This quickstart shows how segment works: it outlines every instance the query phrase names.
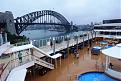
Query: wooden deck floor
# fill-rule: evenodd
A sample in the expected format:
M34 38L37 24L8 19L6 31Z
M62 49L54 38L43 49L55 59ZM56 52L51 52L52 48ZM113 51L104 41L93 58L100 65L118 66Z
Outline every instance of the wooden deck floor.
M76 59L73 54L70 54L68 58L64 59L62 59L62 63L60 67L60 65L57 66L59 67L55 69L50 71L46 74L43 76L36 75L34 76L28 76L26 77L26 81L72 81L76 80L76 76L78 76L80 74L90 71L102 71L104 70L102 65L102 61L104 64L105 59L103 54L102 56L102 54L98 56L97 55L93 55L90 53L91 52L87 50L87 47L84 48L80 50L79 51L79 55L80 53L79 59Z
M113 65L112 69L117 71L121 72L121 59L111 58L111 62Z
M99 56L95 55L92 55L89 49L89 52L86 46L85 48L84 48L80 50L78 50L80 55L79 58L80 59L76 59L73 54L69 54L69 57L65 59L62 59L62 62L60 66L59 64L60 64L58 60L58 66L58 67L53 70L49 71L49 72L42 76L41 76L37 74L33 76L33 75L26 76L26 81L72 81L76 80L76 77L81 74L86 72L93 71L103 71L104 69L105 60L105 56L103 54L97 55ZM111 58L111 61L114 66L113 65L113 69L121 72L121 60L115 59L116 58ZM96 44L92 45L92 47L97 45L98 44L94 45Z

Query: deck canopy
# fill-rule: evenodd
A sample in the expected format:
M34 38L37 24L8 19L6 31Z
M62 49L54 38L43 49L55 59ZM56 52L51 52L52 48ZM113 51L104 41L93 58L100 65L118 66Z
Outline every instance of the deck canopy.
M52 51L54 50L46 52L36 47L31 44L26 44L28 45L16 46L15 46L11 48L4 52L4 54L8 54L20 51L30 49L30 48L34 49L38 51L42 54L44 54L41 56L47 56L52 58L55 59L62 56L62 54L58 54L51 56L49 55L54 52Z
M106 49L102 50L102 53L108 56L113 57L119 59L121 59L121 44L117 44L116 46Z
M62 56L62 54L58 53L52 56L51 57L51 58L56 59L57 59L57 58Z
M16 52L28 49L33 48L33 45L31 44L26 44L28 45L16 46L15 46L7 50L4 54L7 54Z

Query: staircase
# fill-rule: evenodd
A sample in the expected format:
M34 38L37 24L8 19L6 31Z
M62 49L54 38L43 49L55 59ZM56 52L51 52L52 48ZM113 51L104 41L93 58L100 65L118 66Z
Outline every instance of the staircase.
M34 56L34 61L35 63L48 68L53 69L54 69L54 65L45 61L41 59L36 56Z
M49 69L54 69L54 65L53 64L49 63L39 58L39 57L33 55L31 55L32 56L32 59L29 59L29 61L27 61L28 60L28 58L24 59L25 62L22 63L21 64L17 60L16 63L17 65L15 65L15 62L12 62L11 61L5 66L5 68L3 68L4 70L2 70L2 71L0 70L1 72L0 72L0 81L5 81L7 77L9 76L10 73L12 70L15 70L19 68L19 69L27 68L33 66L35 63L44 67L49 68ZM15 66L13 66L14 64ZM35 62L33 63L33 62ZM11 63L13 63L11 64ZM27 57L27 56L26 56ZM17 59L18 60L18 59Z
M38 48L34 46L33 47L33 58L35 63L50 69L54 69L54 65L45 61L41 59L40 58L44 56L50 57L51 59L51 57L44 52Z
M34 50L32 55L32 53L26 53L27 52L25 50L26 55L25 53L25 56L22 56L22 62L21 64L18 58L16 58L14 59L9 61L7 65L6 63L5 69L4 67L2 71L0 69L0 81L6 81L6 80L9 75L11 71L19 68L20 69L25 68L23 69L33 66L35 64L37 64L50 69L54 69L54 65L41 59L40 58L44 56L47 56L51 58L51 57L44 52L42 51L38 48L30 44L26 44L28 45L24 45L15 47L15 48L19 49L19 48L23 50L29 49L33 49Z

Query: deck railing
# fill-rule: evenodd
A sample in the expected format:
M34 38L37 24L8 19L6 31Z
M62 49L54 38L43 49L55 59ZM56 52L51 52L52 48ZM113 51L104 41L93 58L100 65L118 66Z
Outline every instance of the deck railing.
M37 40L33 40L32 42L34 46L39 47L37 48L49 45L52 40L53 43L53 39L51 38L47 38L45 39ZM67 35L63 36L54 37L55 39L55 43L58 44L63 43L61 42L67 41L67 36L69 35ZM71 40L77 41L76 40L77 38L80 39L78 38L83 39L83 36L86 41L88 38L87 39L87 34L85 33L82 34L78 35L80 36L75 36L73 35L68 38ZM92 38L91 34L89 38ZM84 34L85 35L83 35L83 34Z
M33 61L38 64L49 68L52 69L54 69L54 65L43 60L36 56L30 54L26 54L28 55L22 56L22 61L18 58L13 59L9 61L3 69L1 74L0 75L0 81L6 81L7 78L12 69L13 69L19 66L23 65L32 61Z
M16 58L9 61L5 66L2 71L0 75L0 81L6 81L7 78L12 69L14 69L16 67L20 66L29 62L32 61L31 54L27 55L26 55L22 57L22 62L20 62L19 58Z
M28 41L24 42L21 42L13 44L14 46L18 46L25 45L31 43Z
M6 66L2 69L2 71L0 75L0 81L5 81L6 79L6 78L10 72L11 70L10 65L10 61L9 61Z

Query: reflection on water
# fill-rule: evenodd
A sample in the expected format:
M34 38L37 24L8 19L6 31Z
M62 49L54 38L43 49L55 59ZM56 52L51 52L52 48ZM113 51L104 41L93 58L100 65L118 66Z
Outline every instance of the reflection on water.
M44 38L49 38L47 37L55 36L60 34L62 33L54 31L42 30L26 30L28 31L24 31L20 34L23 35L24 35L29 38L33 40L33 39L36 40Z

